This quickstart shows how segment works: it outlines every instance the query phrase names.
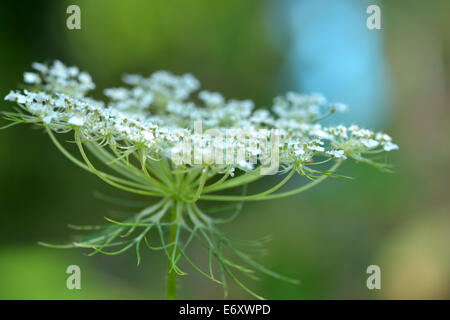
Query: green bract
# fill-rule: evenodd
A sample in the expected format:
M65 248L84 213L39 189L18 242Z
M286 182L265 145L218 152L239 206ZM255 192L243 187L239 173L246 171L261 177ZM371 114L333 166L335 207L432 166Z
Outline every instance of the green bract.
M174 298L176 276L185 274L180 265L183 259L204 276L222 285L227 292L227 278L230 278L252 295L259 298L236 277L235 271L254 278L257 271L282 279L294 282L267 269L256 262L247 251L249 246L261 246L266 239L259 241L232 241L219 231L218 225L232 220L241 210L243 201L255 201L282 198L302 192L321 182L330 176L337 176L336 170L343 161L350 158L373 165L384 170L389 170L389 165L375 161L372 157L398 148L388 135L353 126L322 126L317 122L337 111L345 111L345 106L339 103L331 104L320 94L304 95L290 92L274 99L272 110L255 109L252 101L227 100L218 92L200 91L195 99L190 97L201 85L192 75L175 76L167 72L159 71L146 78L138 75L126 75L123 79L127 87L105 89L106 103L86 96L95 86L90 76L76 67L67 67L57 60L51 66L33 63L34 72L26 72L24 77L28 90L10 92L4 99L17 103L19 107L16 111L2 113L11 124L28 123L43 127L56 147L76 165L94 174L110 185L122 190L148 197L149 204L127 220L119 221L108 219L109 223L103 226L73 227L80 230L96 230L94 234L67 245L53 247L71 248L75 247L90 248L97 252L114 255L135 247L139 263L141 246L146 245L149 249L162 251L168 258L167 298ZM246 186L268 174L286 175L277 185L261 193L246 195ZM187 254L189 244L195 239L199 240L207 250L208 270L201 270ZM56 134L72 132L80 157L70 154L58 140ZM308 183L288 191L278 191L296 173L309 178ZM234 202L232 206L214 206L207 210L202 203L207 201ZM229 216L225 219L218 211L229 211ZM237 190L235 194L220 194L226 190Z

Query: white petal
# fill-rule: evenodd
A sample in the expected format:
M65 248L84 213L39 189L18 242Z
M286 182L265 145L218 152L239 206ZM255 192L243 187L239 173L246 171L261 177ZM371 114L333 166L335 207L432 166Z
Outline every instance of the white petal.
M76 116L71 117L68 121L68 123L76 126L82 126L84 123L84 119L82 117Z
M393 143L389 142L384 145L384 150L387 151L397 150L399 149L398 145L397 145Z

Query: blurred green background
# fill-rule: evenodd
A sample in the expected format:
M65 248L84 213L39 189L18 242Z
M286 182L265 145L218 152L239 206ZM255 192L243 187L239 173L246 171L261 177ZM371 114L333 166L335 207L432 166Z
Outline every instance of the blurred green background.
M382 30L367 30L365 23L367 6L375 1L294 1L161 1L78 0L74 1L11 1L2 3L0 13L0 95L4 96L22 82L22 75L33 61L61 60L89 72L100 89L119 85L122 72L135 72L147 75L161 69L177 73L192 72L202 83L203 88L222 92L227 98L252 98L258 107L269 107L274 96L289 90L324 92L331 99L349 103L350 113L336 121L355 122L389 132L401 149L389 155L388 161L395 165L395 174L380 173L371 167L350 163L340 170L355 180L332 179L305 193L286 200L247 204L238 220L223 227L226 232L238 238L254 239L272 233L274 240L267 246L268 254L259 258L263 264L281 273L302 280L301 285L293 286L264 276L249 287L269 299L409 299L450 298L450 147L450 2L445 0L425 1L376 1L382 12ZM62 243L77 233L66 228L69 223L81 225L101 223L111 208L93 196L94 191L117 194L94 177L72 165L54 147L42 131L17 125L0 133L0 299L160 299L164 297L165 259L160 253L146 252L139 268L133 252L118 256L86 256L82 250L59 250L39 247L37 241ZM223 298L222 288L193 272L179 280L179 299ZM72 264L80 265L82 274L82 289L70 291L66 287L66 267ZM368 290L366 268L373 263L381 267L382 290ZM72 3L81 7L81 30L67 30L66 9ZM241 289L231 287L230 298L249 298ZM204 259L205 252L193 247L193 256ZM297 178L291 185L304 182ZM5 101L1 109L10 108Z

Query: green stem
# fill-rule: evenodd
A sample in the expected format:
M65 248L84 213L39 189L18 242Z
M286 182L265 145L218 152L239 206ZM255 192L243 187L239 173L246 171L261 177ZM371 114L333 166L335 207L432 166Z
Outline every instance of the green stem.
M166 300L176 300L176 287L177 275L172 265L172 261L168 260L167 272L166 289ZM177 229L176 223L174 223L170 226L169 243L174 243L176 235ZM177 218L177 205L175 201L172 206L171 222L175 222ZM169 247L169 257L173 256L174 246Z
M213 195L209 196L211 195L202 196L202 199L210 200L231 201L252 200L257 200L261 198L261 197L272 193L276 191L284 185L292 176L296 171L293 168L290 173L279 183L275 186L263 192L256 194L248 196L235 196Z
M271 193L275 191L281 187L287 180L286 177L284 180L274 187L264 192L258 194L246 196L237 196L215 195L204 195L199 198L205 200L228 201L256 201L276 199L282 198L294 195L305 191L320 183L329 177L333 173L335 172L342 162L342 160L338 160L328 171L329 174L324 175L303 186L296 189L284 192L272 194ZM290 178L290 174L289 176L287 178Z
M83 147L81 140L80 135L78 131L75 131L75 141L79 149L81 155L87 165L90 169L91 172L95 174L101 179L105 182L117 188L130 192L143 195L156 196L160 196L163 194L158 193L154 193L139 189L131 188L120 184L113 181L100 171L96 169L88 159Z

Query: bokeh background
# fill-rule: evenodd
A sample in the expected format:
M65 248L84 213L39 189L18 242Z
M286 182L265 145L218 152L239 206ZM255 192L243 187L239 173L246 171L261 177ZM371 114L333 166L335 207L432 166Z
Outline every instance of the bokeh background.
M332 179L305 193L286 200L247 204L239 219L223 229L235 237L253 239L272 233L274 240L267 245L268 253L259 259L266 266L302 281L297 287L263 276L260 281L248 283L252 289L270 299L409 299L450 298L450 147L450 2L445 0L423 1L299 0L267 1L165 1L76 0L72 1L7 1L0 5L0 96L22 83L22 75L33 61L51 61L56 58L90 72L99 88L119 85L122 72L147 74L162 69L178 73L191 72L200 79L204 88L222 92L228 98L251 98L262 108L270 106L273 97L286 91L322 92L332 101L349 103L350 112L331 121L358 124L389 132L400 146L400 150L389 155L388 161L395 165L395 174L382 173L370 167L353 163L345 165L341 171L355 180ZM67 224L100 224L111 208L93 195L95 191L114 192L93 176L75 167L57 151L42 131L23 126L16 126L0 132L0 299L164 299L165 258L158 253L146 252L139 268L133 252L118 256L86 256L82 250L59 250L39 247L37 241L59 243L69 240L76 232L66 228ZM223 298L223 289L194 272L179 281L178 297L188 299ZM80 265L82 272L82 289L70 291L66 287L66 267L72 264ZM373 264L381 266L382 289L369 291L366 286L366 267ZM66 29L66 7L71 4L80 5L82 30ZM368 30L366 7L374 3L381 7L382 30ZM242 290L232 287L230 298L249 298ZM194 250L193 255L201 259L206 253ZM2 101L0 109L9 109L11 104ZM297 178L290 186L304 182Z

